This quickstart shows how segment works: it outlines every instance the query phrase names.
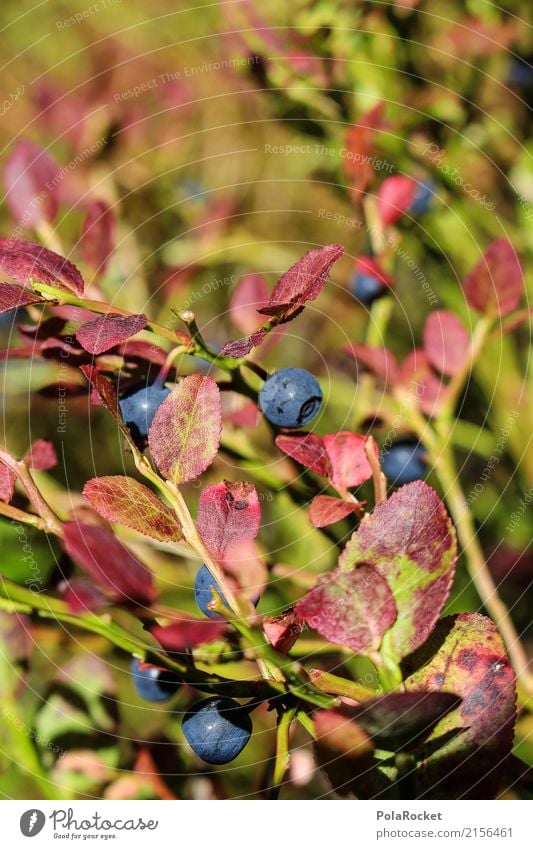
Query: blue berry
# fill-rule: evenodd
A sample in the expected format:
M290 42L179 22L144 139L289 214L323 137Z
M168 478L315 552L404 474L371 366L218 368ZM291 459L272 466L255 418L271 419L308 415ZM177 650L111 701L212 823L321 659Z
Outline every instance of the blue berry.
M177 677L171 672L155 666L141 665L138 659L134 658L131 663L131 670L132 678L135 689L139 696L147 701L154 702L160 702L168 700L178 689L181 683Z
M214 599L213 590L214 588L228 609L230 609L226 599L222 593L217 583L211 575L204 563L198 571L194 583L194 596L197 604L201 611L207 616L211 618L220 618L220 614L208 607L208 604Z
M419 184L416 190L413 200L409 209L410 212L415 215L420 215L426 212L430 207L433 195L433 188L432 184L423 182L424 183Z
M170 394L170 390L161 383L157 382L151 384L136 387L120 400L119 405L123 419L136 439L146 439L157 409L166 397Z
M355 298L365 305L369 305L379 298L386 294L388 290L387 286L375 276L357 271L354 276L351 285L351 291Z
M425 478L427 469L424 447L419 443L412 440L403 440L393 444L383 453L382 462L382 470L391 483L399 485L408 483Z
M287 428L298 428L308 423L318 414L323 398L321 388L315 377L305 369L289 367L278 370L268 378L259 393L259 405L267 420L278 427Z
M236 758L248 742L252 731L252 723L248 710L232 699L225 697L215 697L205 699L195 704L187 713L182 724L184 735L191 748L204 761L211 764L225 764Z

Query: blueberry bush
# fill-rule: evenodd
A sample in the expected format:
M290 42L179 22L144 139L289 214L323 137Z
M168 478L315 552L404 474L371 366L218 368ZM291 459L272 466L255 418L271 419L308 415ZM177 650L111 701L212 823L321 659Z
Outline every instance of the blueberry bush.
M187 63L170 72L162 41L147 52L118 32L120 11L109 6L101 20L57 22L83 44L83 72L75 85L65 67L37 75L47 56L36 49L32 84L10 103L12 122L5 133L3 227L0 249L4 423L0 462L0 740L0 793L17 798L524 798L530 796L532 674L529 670L531 557L528 516L532 479L528 280L530 254L526 117L531 94L525 22L495 7L466 16L457 2L443 21L435 3L302 3L291 9L248 2L206 11L180 9ZM152 46L151 25L165 5L133 3L139 31ZM14 51L21 33L15 23L6 42Z

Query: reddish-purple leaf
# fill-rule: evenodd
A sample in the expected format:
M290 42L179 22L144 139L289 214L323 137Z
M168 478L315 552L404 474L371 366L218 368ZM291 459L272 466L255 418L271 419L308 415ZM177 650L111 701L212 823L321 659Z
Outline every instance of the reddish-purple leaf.
M0 462L0 502L9 503L13 497L16 478L15 473L9 468Z
M349 571L338 569L332 573L321 577L315 587L296 604L296 611L308 624L329 641L345 646L358 653L367 653L379 649L383 635L396 619L396 608L393 595L386 581L371 565L362 562L358 567Z
M316 299L320 293L328 278L331 268L344 254L344 249L339 245L334 244L309 251L301 258L280 278L273 291L267 305L258 311L265 315L287 318L287 314L303 307L307 301Z
M269 297L268 285L264 277L259 274L249 274L240 279L231 298L230 305L230 316L234 324L242 333L247 334L253 333L258 323L257 312L268 303Z
M0 282L0 314L31 304L43 303L43 299L24 289L16 285L3 282Z
M485 616L475 613L463 613L453 617L447 617L440 622L430 638L412 658L412 663L418 670L404 682L408 690L422 690L452 692L463 698L460 706L438 723L427 745L423 760L419 764L417 798L490 798L496 794L505 759L511 752L515 714L515 677L507 657L502 639L494 623Z
M393 224L397 220L410 208L415 196L417 189L417 183L411 178L404 175L394 175L385 179L381 185L377 193L377 205L380 216L385 225Z
M11 239L0 240L0 271L24 286L31 286L32 279L45 284L57 286L79 294L83 294L84 284L80 273L73 263L61 256L36 243L27 240Z
M512 244L503 236L493 241L489 246L482 257L471 270L465 278L463 286L466 298L470 306L482 313L505 316L516 308L522 296L524 289L524 279L520 261Z
M267 327L261 327L245 338L229 342L224 345L221 350L221 355L233 357L235 359L240 359L248 355L253 348L261 344L268 332Z
M103 353L116 345L125 341L139 332L147 325L147 319L144 314L125 316L108 313L97 317L82 325L76 332L76 338L85 350L92 354L97 355Z
M323 441L331 461L332 473L329 477L334 485L344 488L358 486L372 477L372 471L365 452L366 436L344 431L323 436Z
M374 257L368 256L359 256L356 261L356 271L362 274L371 276L378 279L387 286L392 286L392 279L381 267L378 261Z
M173 652L181 652L201 644L211 643L222 637L227 628L227 622L219 620L200 619L184 614L183 618L166 626L155 625L150 632L166 651Z
M180 383L162 403L157 411L149 431L149 445L152 456L160 472L177 484L192 480L204 471L213 461L218 451L221 432L221 408L220 393L217 385L213 379L199 375L191 375L184 378Z
M406 358L402 364L400 371L400 382L404 384L413 399L428 416L436 415L446 398L447 386L433 371L424 351L420 349L414 349Z
M282 434L277 436L275 440L277 447L295 460L316 473L327 478L332 472L332 465L323 439L319 436L313 433L302 433L300 434L286 435Z
M31 446L24 459L30 468L44 471L53 468L57 465L58 460L54 445L49 441L42 439L37 439Z
M131 442L131 434L122 419L118 402L118 398L114 387L110 380L106 377L95 367L91 365L84 365L79 368L90 383L93 391L101 401L101 405L105 407L117 423L127 440Z
M88 612L97 612L103 609L111 603L102 591L88 580L80 578L73 578L69 582L65 582L60 588L61 596L73 614L82 614Z
M241 541L255 539L258 532L260 520L260 506L255 488L251 483L226 481L206 488L200 496L197 521L200 534L204 543L212 555L222 559L230 547Z
M346 155L343 160L344 168L353 198L356 202L360 201L360 194L366 192L374 177L374 170L372 153L375 130L381 125L384 108L384 104L382 100L361 116L357 123L348 128L345 139Z
M88 206L88 210L82 226L82 230L80 238L80 248L84 262L94 268L100 276L105 272L114 247L115 219L112 209L103 200L90 200Z
M319 528L333 524L353 513L360 506L360 503L349 502L331 496L319 495L312 500L308 513L309 520L314 527Z
M349 574L358 563L372 564L386 581L393 592L398 613L395 623L384 638L384 647L389 654L401 660L424 642L432 631L449 594L454 573L457 554L455 532L443 504L433 489L423 482L416 481L401 488L364 518L361 524L348 543L340 559L341 568Z
M448 310L433 311L427 318L424 328L424 350L428 361L437 371L450 376L458 373L464 365L469 354L470 341L467 331L458 317L452 312Z
M153 492L133 478L122 476L104 476L91 479L84 485L83 496L99 514L110 521L124 525L140 533L162 542L179 541L183 536L181 528L174 512L157 498Z
M342 346L342 350L347 354L355 359L358 364L381 379L386 384L394 385L398 379L398 364L396 358L387 348L371 346L358 343L353 344L346 344Z
M293 606L277 616L270 616L264 617L262 625L264 633L275 650L283 654L287 654L298 639L304 628L305 624L303 620L295 611Z
M63 526L63 545L66 552L78 566L102 587L112 592L115 596L148 604L154 600L154 589L152 575L144 565L121 543L112 532L101 526L69 522Z
M39 145L26 139L20 139L15 144L5 163L3 176L7 204L13 217L24 223L24 227L35 227L44 222L52 222L57 214L59 207L56 179L59 170L57 165L47 152Z

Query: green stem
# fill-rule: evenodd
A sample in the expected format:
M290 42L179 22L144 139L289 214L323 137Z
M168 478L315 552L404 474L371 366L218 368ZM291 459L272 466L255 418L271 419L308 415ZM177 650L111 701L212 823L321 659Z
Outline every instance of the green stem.
M321 691L328 694L350 698L356 701L361 702L376 698L376 691L360 684L324 671L315 668L308 671L311 680L315 687Z
M276 750L272 783L269 793L269 798L274 799L278 798L282 783L290 764L289 740L290 730L292 723L297 711L297 706L292 706L287 709L282 709L278 715L278 719L276 737Z

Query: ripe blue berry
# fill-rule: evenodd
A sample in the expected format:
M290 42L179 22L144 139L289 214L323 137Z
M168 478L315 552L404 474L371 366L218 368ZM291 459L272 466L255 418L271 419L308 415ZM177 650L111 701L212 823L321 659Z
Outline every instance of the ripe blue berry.
M123 418L135 439L146 439L157 409L166 397L170 394L170 390L161 383L157 381L151 384L136 387L120 400L119 405Z
M204 563L197 572L194 584L194 596L197 604L201 611L207 616L211 618L220 618L220 614L208 607L208 605L213 599L213 589L217 592L228 609L230 609L226 599L222 593L217 583L211 575Z
M266 418L273 424L283 428L298 428L308 423L317 415L323 399L321 388L315 377L305 369L289 367L278 370L268 378L259 393L259 405Z
M370 274L364 273L357 271L354 275L351 285L351 291L355 298L365 305L369 305L388 292L388 287L376 277Z
M154 702L160 702L168 700L178 689L181 682L172 672L155 666L141 665L138 659L134 658L131 663L131 673L134 686L139 696L147 701Z
M418 442L411 440L403 440L393 444L384 452L382 460L382 470L391 483L398 485L409 483L424 478L427 470L424 447Z
M247 709L234 700L226 697L214 697L205 699L195 704L187 713L182 724L184 735L191 748L204 761L211 764L225 764L236 758L244 748L250 738L252 730L252 722Z
M409 209L410 212L415 215L420 215L426 212L430 207L433 195L433 186L429 183L424 182L419 184L416 190L413 200Z

